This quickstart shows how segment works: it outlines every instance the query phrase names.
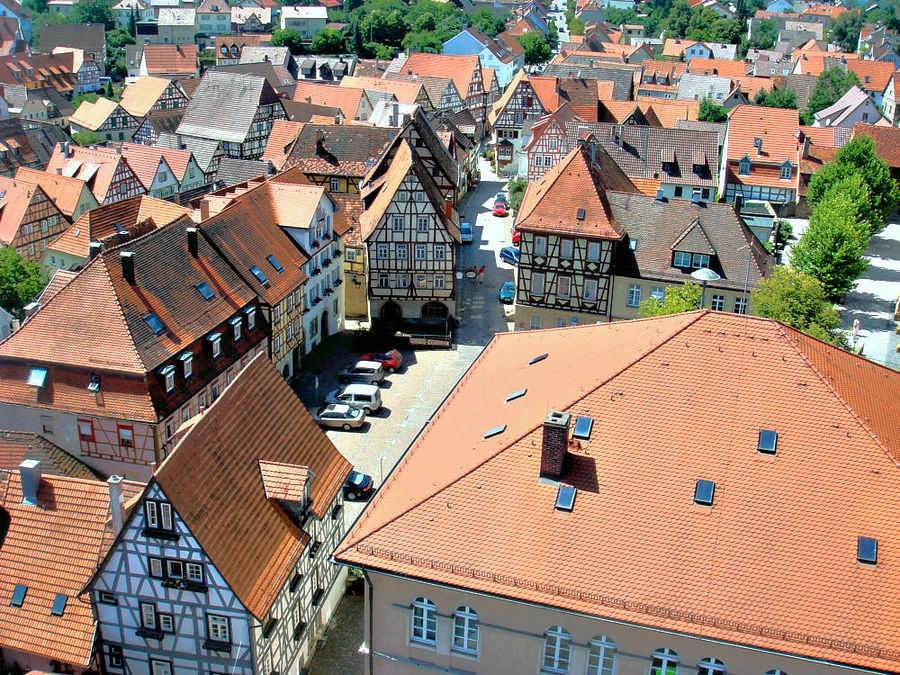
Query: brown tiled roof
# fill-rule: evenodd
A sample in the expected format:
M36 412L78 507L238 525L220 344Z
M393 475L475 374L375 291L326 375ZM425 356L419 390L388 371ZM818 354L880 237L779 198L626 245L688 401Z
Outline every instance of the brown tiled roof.
M85 183L77 179L49 173L30 168L20 167L16 173L15 180L32 183L39 185L60 211L71 218L85 187ZM96 200L92 203L96 206Z
M405 73L398 73L388 72L384 74L384 79L400 81L412 81L420 83L425 89L433 105L436 107L441 100L446 90L449 88L456 90L456 85L452 79L448 77L441 77L421 75L409 75ZM457 91L462 100L464 96Z
M334 228L338 236L342 236L345 245L361 247L363 243L360 233L359 219L364 210L363 203L359 193L330 193L332 198L338 206L339 210L334 215Z
M259 460L258 464L264 488L265 495L267 499L291 501L303 503L305 496L305 487L310 477L309 467L282 463Z
M798 146L799 118L796 110L772 108L750 105L737 105L730 111L728 126L728 144L726 151L728 160L738 161L747 154L752 160L757 161L757 153L753 143L755 138L763 138L763 155L762 160L775 163L780 163L788 159L796 165L798 158Z
M0 198L0 243L9 245L16 236L28 208L34 199L35 195L43 192L41 188L33 183L20 181L0 176L0 192L4 196Z
M266 357L262 353L252 360L182 439L157 470L155 478L177 512L243 605L260 621L266 615L311 536L295 526L275 502L267 498L259 466L260 461L306 467L312 476L309 491L312 513L322 519L351 468Z
M171 82L169 79L150 76L141 76L133 83L125 87L121 97L120 106L134 117L143 117L147 115L152 107L162 95Z
M25 86L33 85L29 88L51 87L60 93L70 95L78 83L77 75L73 74L74 54L69 52L67 53L36 55L14 55L0 57L0 84Z
M261 161L271 161L276 169L280 169L287 157L291 145L305 125L301 122L296 122L288 120L274 120Z
M689 63L687 68L687 72L698 74L706 74L719 75L725 77L744 77L747 73L747 67L744 61L732 61L723 59L705 58L692 58Z
M39 434L28 432L0 430L0 470L15 470L24 459L32 459L40 461L42 474L65 476L87 480L95 480L100 477L96 472L78 459Z
M900 129L894 127L873 125L857 123L853 127L852 132L853 138L863 135L871 137L875 143L876 154L892 168L900 168Z
M397 129L355 125L330 125L307 123L295 140L282 168L299 167L303 172L311 174L362 177L367 174L378 158L397 134Z
M646 320L497 335L438 410L338 548L334 556L342 563L631 624L882 672L897 672L900 641L891 629L900 621L900 609L884 601L886 590L900 586L900 567L889 553L900 541L893 505L900 504L898 485L900 374L767 319L702 311ZM558 487L539 482L542 427L548 408L593 418L591 437L570 448L571 463L560 481L579 490L570 513L553 509ZM877 566L862 566L855 557L858 536L878 538ZM702 508L691 503L698 477L716 482L714 506ZM756 452L760 428L778 432L776 457ZM506 431L485 439L485 430L503 423ZM526 395L507 403L510 390L527 389ZM543 353L549 357L531 366L528 359Z
M546 172L540 180L528 184L515 221L516 229L545 232L567 233L598 238L618 240L622 238L625 232L612 213L605 192L609 189L637 192L636 188L622 171L602 148L597 147L592 167L591 150L586 146L578 145L554 167Z
M90 603L79 597L82 589L113 540L109 519L109 488L101 481L46 475L41 476L37 504L25 505L18 471L0 472L0 504L9 517L9 526L0 549L0 646L7 650L19 651L85 668L94 662L96 625ZM22 607L12 606L11 599L16 585L24 585L27 589ZM125 496L136 494L143 485L124 481L121 486ZM62 615L58 616L51 613L58 594L66 597Z
M77 272L64 269L57 269L53 274L47 284L36 299L39 304L44 304L75 277L77 276Z
M393 94L400 103L416 103L424 86L419 82L409 81L360 76L345 76L341 81L340 86L388 92Z
M192 154L186 150L167 149L154 146L149 146L131 143L124 143L121 147L122 154L145 188L149 191L160 164L164 159L178 182L183 179Z
M193 75L197 70L199 61L197 45L149 44L142 47L147 70L151 74L160 73Z

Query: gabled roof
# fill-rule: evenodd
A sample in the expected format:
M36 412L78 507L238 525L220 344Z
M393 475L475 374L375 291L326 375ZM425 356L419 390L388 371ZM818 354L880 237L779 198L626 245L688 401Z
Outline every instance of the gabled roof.
M741 77L747 75L747 66L744 61L736 61L723 59L707 58L692 58L688 64L687 69L688 73L713 75L717 75L725 77Z
M133 83L125 87L121 97L120 106L134 117L143 117L147 115L153 106L163 94L172 81L168 79L150 76L141 76Z
M399 72L409 75L416 75L448 78L452 79L463 101L467 98L469 93L469 84L473 81L475 70L481 67L478 55L453 55L422 53L413 53L407 58Z
M323 518L351 468L264 354L259 354L247 365L198 421L194 424L160 466L155 478L165 495L241 603L260 621L265 617L311 537L295 525L272 499L267 499L259 462L308 468L311 511L317 518ZM235 522L252 522L254 527L234 527Z
M798 148L799 118L796 110L773 108L750 105L739 105L730 110L727 136L728 144L725 150L727 160L738 161L746 155L754 160L780 164L788 159L796 165L798 161ZM754 147L754 138L761 138L763 142L761 156Z
M176 134L179 125L184 116L185 108L179 108L171 110L153 110L148 112L139 126L138 131L145 125L153 130L158 136L161 134Z
M24 504L19 471L2 471L0 475L0 507L9 515L9 526L0 549L0 644L3 648L76 665L84 669L95 662L96 624L90 603L79 597L83 587L108 549L114 537L109 521L109 489L104 482L54 475L41 475L36 505ZM140 492L141 484L124 481L119 485L126 499ZM21 607L14 606L11 601L14 589L18 584L27 588ZM66 600L60 616L51 612L60 594Z
M267 140L266 148L261 158L264 161L272 161L276 169L280 169L286 158L290 148L290 146L297 137L304 127L304 123L287 120L275 120Z
M264 78L251 75L242 75L212 70L205 73L193 95L178 130L181 135L238 143L244 142L259 106L274 103L279 100L273 89Z
M900 618L900 609L884 601L884 590L900 584L900 566L887 552L900 543L900 534L890 507L900 502L896 416L900 401L900 377L896 372L807 336L770 319L703 311L651 319L496 335L429 422L338 547L337 561L429 582L686 635L883 672L897 671L900 642L891 630ZM560 481L579 490L571 513L553 509L558 486L539 482L543 421L550 409L593 418L591 437L570 448L570 464ZM861 566L856 557L858 536L877 537L879 553L876 567ZM692 504L697 478L716 481L715 501L711 509ZM778 432L775 458L756 452L761 428ZM505 432L484 440L486 428L503 423ZM526 395L507 403L508 393L527 388ZM531 366L528 360L543 353L548 358Z
M63 175L85 181L89 186L97 201L102 204L106 199L111 186L112 180L123 158L119 151L115 149L96 146L86 147L78 146L72 143L64 147L62 143L56 146L46 168L47 173L55 174L57 168L61 169Z
M70 122L88 129L94 131L100 128L119 107L118 103L100 96L94 103L87 100L82 101L79 107L69 118ZM137 120L133 120L136 125Z
M363 88L352 87L343 85L337 86L323 83L298 81L291 99L297 101L339 108L346 119L353 120L359 117L361 104L365 102L372 106L368 96Z
M420 82L397 80L360 76L345 76L341 81L340 86L368 90L384 91L393 94L400 103L417 103L423 88Z
M85 182L79 180L24 167L17 169L15 180L39 185L60 211L71 219L85 188ZM97 201L92 199L93 206L97 206Z
M637 64L629 64L612 61L595 61L592 66L584 66L576 64L550 64L543 69L543 76L560 78L561 83L564 79L590 82L595 92L599 91L597 81L613 82L612 98L616 100L630 100L634 87L635 73L640 73L641 67Z
M869 102L874 109L874 104L867 93L858 86L852 85L834 104L815 113L815 118L817 123L823 123L823 125L836 126L840 125L859 108Z
M188 44L149 44L143 46L143 56L148 74L175 74L192 75L196 73L199 65L197 46Z
M515 220L516 229L535 231L573 234L601 239L619 240L626 234L610 210L606 194L607 189L616 189L631 192L638 192L629 179L601 147L597 147L592 161L590 147L579 144L562 160L554 167L546 172L542 178L528 185Z
M869 93L881 94L886 87L889 81L895 75L895 68L893 62L886 62L863 59L852 59L847 61L847 70L856 74L861 82L860 86Z
M0 218L0 244L10 245L17 234L27 210L38 194L44 195L42 189L34 183L19 181L6 177L0 176Z
M330 125L307 123L298 135L291 148L283 168L299 167L303 172L312 174L361 177L366 175L399 131L395 128L373 127L361 125Z
M192 158L191 152L187 150L163 148L156 146L149 146L130 143L124 143L121 147L122 153L128 163L148 189L159 165L164 161L172 171L176 179L180 182L185 178L186 172ZM146 177L150 182L145 182Z
M105 56L105 35L103 23L62 23L60 24L45 24L40 27L39 42L39 51L46 54L52 51L55 46L70 47L81 49L86 52Z
M900 130L896 127L856 123L851 130L853 138L863 135L868 136L874 140L876 154L882 159L893 169L900 168Z
M78 76L73 72L74 62L74 55L70 52L65 53L38 55L34 54L29 56L18 54L0 57L0 84L11 85L32 85L32 87L51 87L62 94L71 95L78 83Z
M42 475L52 475L89 480L98 480L99 474L78 459L39 434L28 432L0 430L0 470L14 471L24 459L39 460Z
M170 224L129 242L120 249L105 250L87 265L80 274L37 310L23 326L0 344L0 358L140 375L144 375L233 315L235 309L250 303L255 295L201 237L199 244L199 258L194 258L188 251L185 228L194 224L186 215ZM123 276L120 255L124 250L134 253L135 286L130 285ZM157 336L142 317L154 313L164 325L165 332ZM195 287L205 281L217 294L208 303ZM83 320L84 300L91 297L90 321Z

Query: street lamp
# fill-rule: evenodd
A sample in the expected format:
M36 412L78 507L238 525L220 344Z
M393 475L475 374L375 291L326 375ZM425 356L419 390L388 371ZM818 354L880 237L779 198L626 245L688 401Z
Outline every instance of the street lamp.
M721 276L709 268L700 268L691 273L691 277L702 282L701 301L700 305L703 309L705 302L705 292L707 283L716 281L722 278Z

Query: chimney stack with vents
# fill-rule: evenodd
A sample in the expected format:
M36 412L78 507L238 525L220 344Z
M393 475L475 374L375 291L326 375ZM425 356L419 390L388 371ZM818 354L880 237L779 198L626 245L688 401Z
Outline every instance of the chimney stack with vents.
M107 480L109 491L109 503L113 532L115 536L121 531L123 524L123 512L122 508L124 499L121 491L120 484L123 480L122 476L114 475Z
M134 252L122 251L120 255L123 276L130 285L135 285L136 280L135 276L134 259Z
M448 195L445 199L444 209L445 215L448 219L452 219L453 206L453 202L452 197Z
M195 258L199 258L199 254L198 227L187 227L186 230L187 233L188 247L190 254Z
M552 478L559 478L562 473L563 465L567 452L569 431L571 415L568 413L550 410L543 423L543 433L540 474L545 477Z
M20 480L23 498L23 504L33 505L37 504L41 478L40 461L33 459L26 459L21 462L19 466Z
M103 243L99 241L90 241L89 244L89 259L92 260L99 255L103 247Z

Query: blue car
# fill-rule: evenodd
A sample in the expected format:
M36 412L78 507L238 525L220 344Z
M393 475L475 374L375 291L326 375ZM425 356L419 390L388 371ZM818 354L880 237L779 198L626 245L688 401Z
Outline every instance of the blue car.
M514 281L507 281L503 283L499 292L499 302L506 304L512 304L514 300L516 291Z
M519 249L509 246L501 249L499 256L500 260L516 266L519 264Z
M473 229L471 224L467 222L463 222L460 226L460 239L461 243L465 244L469 243L473 243Z

